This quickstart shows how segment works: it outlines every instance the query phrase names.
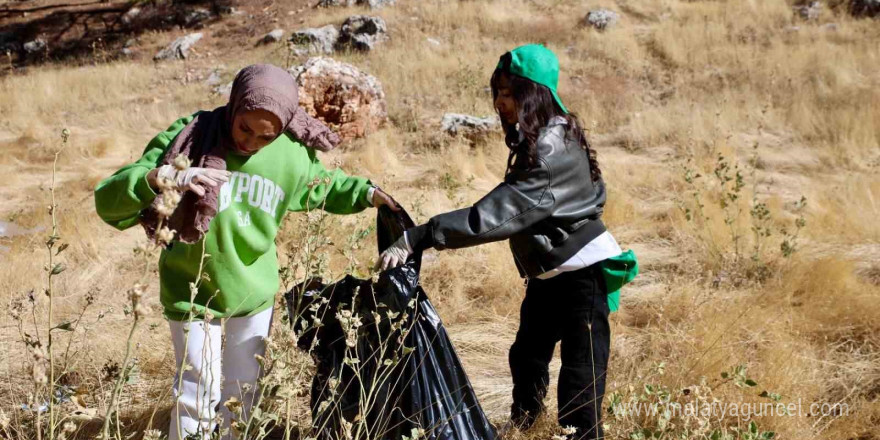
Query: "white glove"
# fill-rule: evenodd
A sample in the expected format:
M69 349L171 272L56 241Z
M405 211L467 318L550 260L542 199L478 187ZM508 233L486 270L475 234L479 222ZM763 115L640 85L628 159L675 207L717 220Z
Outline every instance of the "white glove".
M376 270L385 270L397 267L404 264L413 251L408 241L406 233L404 233L400 238L383 252L378 259L374 268Z
M166 179L176 186L178 190L183 191L190 190L200 196L205 195L205 187L209 186L214 187L228 181L230 173L225 170L191 167L181 171L169 164L158 168L157 179Z

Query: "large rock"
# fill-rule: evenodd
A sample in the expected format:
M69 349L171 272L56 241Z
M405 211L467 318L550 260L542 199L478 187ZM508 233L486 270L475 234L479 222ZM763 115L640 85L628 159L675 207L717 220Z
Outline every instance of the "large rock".
M452 136L462 136L472 141L482 140L501 125L497 117L490 117L482 118L465 114L445 113L441 122L441 130L446 133Z
M814 20L818 19L821 12L821 3L818 1L812 1L804 3L793 6L795 13L801 18L805 20Z
M304 53L315 54L328 54L332 53L339 37L339 32L334 25L327 25L320 28L309 28L300 30L293 33L289 40L294 46L296 50L300 50Z
M614 26L619 20L619 14L613 11L605 9L598 9L589 12L581 22L582 26L590 26L599 30L604 30L609 27Z
M340 49L349 48L362 51L371 51L375 45L388 39L386 24L384 20L380 17L358 15L347 18L344 22L341 28L339 39L336 46Z
M201 33L192 33L177 39L159 52L154 56L154 60L183 59L187 58L189 50L192 46L202 38L203 34Z
M362 5L367 5L373 8L380 8L385 6L394 4L396 0L320 0L317 5L319 7L349 6Z
M299 87L299 104L310 114L330 125L345 140L363 137L379 128L387 122L387 116L385 95L381 83L374 77L365 73L353 66L327 57L311 57L304 65L289 70L297 79Z
M875 18L880 17L880 0L852 0L850 7L853 15L859 17L871 17Z

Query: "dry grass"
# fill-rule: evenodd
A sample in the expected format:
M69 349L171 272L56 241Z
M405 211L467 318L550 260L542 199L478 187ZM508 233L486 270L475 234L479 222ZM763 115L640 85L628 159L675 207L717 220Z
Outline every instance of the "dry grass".
M436 134L444 111L491 115L487 80L499 54L523 42L544 42L559 55L562 67L561 96L589 127L611 193L605 219L621 243L638 251L644 272L624 293L623 309L613 317L613 344L608 391L633 396L647 384L660 384L674 391L708 381L723 402L753 402L761 390L782 394L782 402L844 402L850 414L837 417L758 417L758 425L785 438L876 439L880 413L880 348L877 343L880 290L876 277L866 276L880 262L880 176L880 45L880 26L827 9L816 24L796 20L787 1L577 1L573 0L403 1L375 13L386 19L393 39L369 55L338 55L378 77L384 83L392 125L324 161L343 160L345 170L375 179L420 219L473 202L501 179L506 153L499 136L474 148ZM59 277L56 317L71 316L91 288L101 289L87 320L107 311L79 346L83 357L77 372L85 404L92 409L103 405L102 365L121 358L125 343L118 336L129 324L122 311L126 292L140 271L131 249L143 236L137 228L122 234L99 222L89 192L98 180L138 155L148 139L181 115L220 104L203 83L182 81L183 63L123 62L87 67L46 66L0 80L0 144L6 153L0 160L0 215L28 228L46 224L46 182L61 126L71 128L71 145L60 160L61 235L71 245L64 258L71 269ZM495 421L503 421L510 402L506 350L514 334L522 288L504 243L427 255L424 272L425 286L447 323L485 408ZM735 279L740 269L730 262L732 235L717 201L725 194L713 177L718 152L747 171L755 142L759 158L741 196L738 232L751 247L749 209L753 194L768 204L776 234L766 241L764 263L771 273L759 284ZM170 382L172 355L152 278L147 303L155 309L136 336L140 377L123 395L122 411L140 427ZM44 232L1 240L13 250L0 255L3 305L35 288L39 310L43 305ZM4 411L13 414L30 387L14 322L5 314L0 320L0 382ZM256 60L286 64L284 50L244 46L241 53L189 61L186 67L202 73L223 62L228 72ZM688 158L699 173L707 221L688 221L678 205L693 200L681 168ZM797 252L790 258L779 257L780 227L793 228L795 200L808 198ZM602 33L576 26L587 10L601 5L623 13L619 25ZM342 244L353 226L369 226L373 213L333 220L329 235ZM744 364L757 388L718 385L720 372ZM610 435L622 438L653 421L626 417L608 421ZM341 22L352 10L308 11L303 27ZM370 262L375 251L370 244L357 254L364 265ZM333 253L332 273L341 274L345 258ZM550 421L526 437L541 438L553 429ZM653 372L663 362L665 374Z

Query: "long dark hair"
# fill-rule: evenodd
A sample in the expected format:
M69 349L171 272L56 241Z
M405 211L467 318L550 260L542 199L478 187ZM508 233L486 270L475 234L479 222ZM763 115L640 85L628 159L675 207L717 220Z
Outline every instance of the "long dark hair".
M493 102L497 98L500 79L504 74L507 78L510 90L518 107L518 124L509 124L501 117L502 127L506 136L506 141L515 155L525 160L530 167L535 166L538 159L536 146L540 130L547 125L553 117L558 116L567 120L566 138L575 140L588 153L591 178L594 182L602 178L595 151L587 139L578 116L573 113L565 113L558 105L549 88L525 78L507 72L512 56L508 53L502 56L502 66L495 70L490 80Z

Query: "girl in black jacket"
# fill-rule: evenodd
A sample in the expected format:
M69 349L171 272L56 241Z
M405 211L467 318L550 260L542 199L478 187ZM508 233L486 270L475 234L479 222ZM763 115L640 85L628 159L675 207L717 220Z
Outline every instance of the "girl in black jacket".
M603 261L621 256L621 250L600 219L606 198L605 188L595 155L586 138L578 118L566 109L556 92L558 77L558 60L551 51L540 45L525 45L503 54L491 80L495 108L500 117L511 152L504 182L470 207L434 216L425 224L409 229L400 240L382 254L376 265L384 269L403 264L410 254L427 249L459 248L508 239L516 266L528 285L522 306L520 326L509 355L513 385L513 401L510 425L527 430L542 411L549 381L548 366L557 342L561 342L562 365L558 387L558 419L561 425L575 427L574 439L603 438L600 416L610 344L608 290L603 273Z

